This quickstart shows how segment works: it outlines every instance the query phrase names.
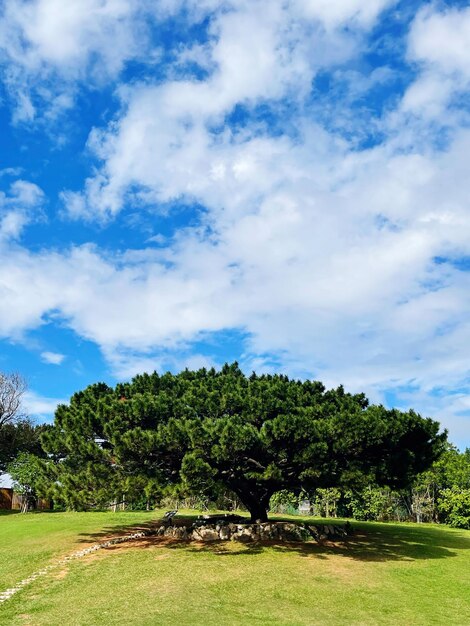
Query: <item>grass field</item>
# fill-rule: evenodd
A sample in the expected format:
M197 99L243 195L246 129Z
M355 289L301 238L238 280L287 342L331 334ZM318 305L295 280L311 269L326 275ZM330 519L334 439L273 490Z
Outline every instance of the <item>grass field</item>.
M470 532L427 525L355 523L356 534L346 541L326 544L255 545L230 542L204 545L166 542L152 538L107 549L57 568L37 580L0 606L0 624L59 625L207 625L372 625L470 625ZM0 592L62 555L73 552L106 536L155 519L156 513L125 512L121 513L61 513L0 516Z

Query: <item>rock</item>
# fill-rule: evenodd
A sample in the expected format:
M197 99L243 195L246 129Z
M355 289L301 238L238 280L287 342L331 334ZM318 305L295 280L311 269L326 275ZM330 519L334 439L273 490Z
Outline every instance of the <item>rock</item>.
M278 529L276 524L268 523L263 523L259 525L259 538L262 540L272 540L278 538Z
M309 525L305 527L308 534L310 538L315 538L313 539L318 540L319 534L318 528L315 526Z
M235 532L232 532L231 539L236 541L247 542L253 541L257 536L256 532L253 527L253 525L245 525L237 524Z
M166 528L164 532L164 536L166 537L178 539L187 539L187 531L185 527L183 526L171 526L167 528Z
M199 527L195 527L192 532L192 537L194 540L207 542L219 540L219 534L215 528Z
M231 537L231 531L228 525L225 525L220 527L219 532L218 532L220 540L224 540L225 541L230 539Z
M296 541L294 542L306 541L310 538L310 534L307 528L298 524L290 523L284 523L278 524L278 528L279 538L283 541Z

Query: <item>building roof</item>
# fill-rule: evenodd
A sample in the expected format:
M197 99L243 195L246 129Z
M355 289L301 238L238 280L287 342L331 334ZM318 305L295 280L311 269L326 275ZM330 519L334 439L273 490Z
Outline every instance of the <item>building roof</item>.
M0 488L12 488L13 486L13 482L10 475L8 474L0 474Z

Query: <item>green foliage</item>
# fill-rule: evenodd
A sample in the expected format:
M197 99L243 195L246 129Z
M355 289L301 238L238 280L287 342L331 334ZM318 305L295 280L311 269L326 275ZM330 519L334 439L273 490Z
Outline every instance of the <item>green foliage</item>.
M269 511L276 513L283 513L292 514L296 513L298 508L299 502L299 496L290 491L286 490L282 490L273 494L270 500L269 507Z
M188 493L200 495L209 494L213 492L214 486L214 480L216 472L200 455L199 451L193 451L188 453L183 457L180 474L187 489Z
M439 505L440 511L444 514L446 522L453 527L466 529L470 529L470 489L460 489L455 487L451 489L446 489L443 491L439 500Z
M443 454L428 470L419 474L409 487L398 491L372 484L364 488L342 492L339 500L341 508L346 507L346 515L351 515L357 519L383 521L388 520L426 522L444 522L454 526L466 527L466 516L470 515L465 494L470 490L470 450L461 453L453 446L448 444ZM325 513L316 509L320 515ZM322 492L317 489L317 494Z
M23 419L15 423L6 423L0 427L0 473L5 472L7 465L17 457L20 452L28 452L40 456L45 456L39 439L41 435L49 427L45 425L35 425L27 419Z
M359 491L350 491L345 494L353 517L358 520L371 521L383 521L392 519L396 503L393 492L389 489L372 486Z
M436 521L442 521L455 525L456 518L452 517L452 522L449 516L454 506L458 508L457 503L459 496L454 501L454 494L464 494L466 490L470 490L470 450L460 453L453 445L448 445L445 451L429 470L418 476L413 486L412 497L412 507L416 517Z
M338 505L342 495L340 489L336 488L332 488L324 489L320 488L315 491L313 502L315 515L327 517L337 517L338 511Z
M191 493L209 494L224 489L234 493L250 511L253 519L265 519L271 496L281 490L294 491L353 486L362 481L401 487L408 485L418 473L428 468L442 450L446 434L438 435L439 425L430 419L424 419L413 411L402 412L369 405L363 394L347 394L342 387L328 391L318 382L292 380L282 375L245 376L236 364L224 366L219 373L214 370L184 371L176 375L144 374L113 389L101 382L73 395L69 405L58 406L54 427L43 436L44 445L55 461L57 493L69 507L86 509L123 496L151 484L163 495L178 489Z
M16 459L8 467L8 471L13 480L13 486L15 491L24 497L24 502L23 511L27 511L30 507L34 507L38 497L38 487L41 473L40 464L40 459L35 455L28 453L20 453Z

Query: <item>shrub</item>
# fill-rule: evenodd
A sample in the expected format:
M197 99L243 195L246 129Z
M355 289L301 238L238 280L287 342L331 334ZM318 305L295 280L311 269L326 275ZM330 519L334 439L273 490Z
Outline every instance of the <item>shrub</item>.
M447 489L443 491L439 500L439 510L444 516L444 521L451 526L457 528L470 529L470 489L462 489L455 488L451 489Z

